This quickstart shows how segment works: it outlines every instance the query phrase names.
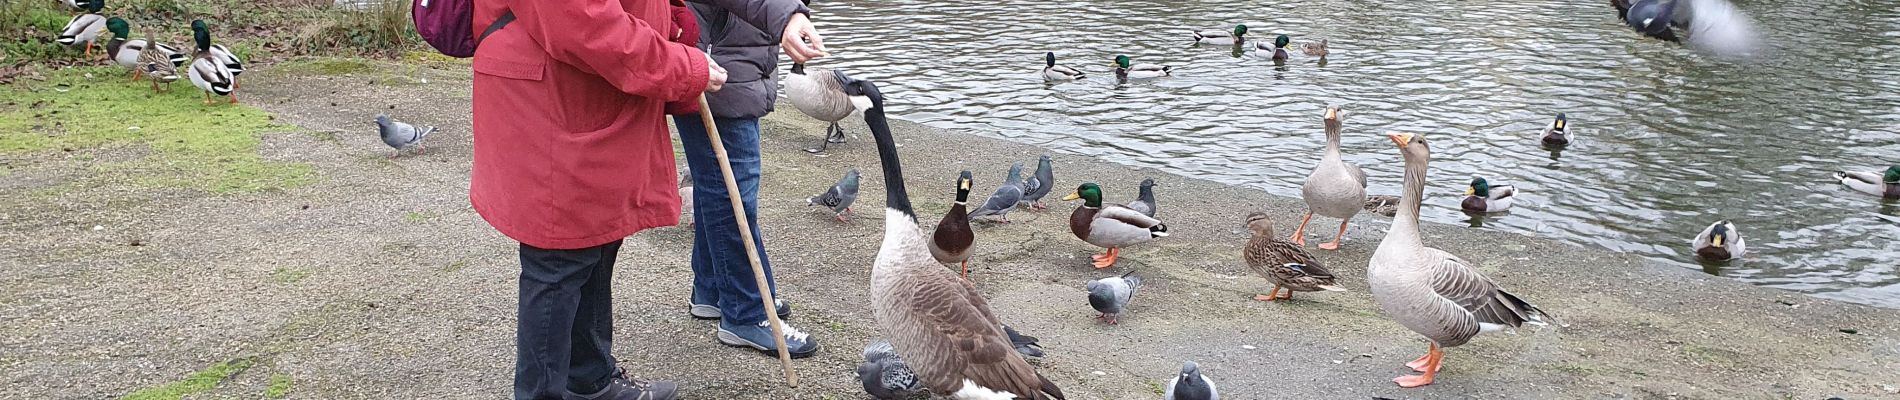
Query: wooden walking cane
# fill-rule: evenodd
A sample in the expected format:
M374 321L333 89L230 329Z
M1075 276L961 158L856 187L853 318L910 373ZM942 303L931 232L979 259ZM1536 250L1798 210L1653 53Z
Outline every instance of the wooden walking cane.
M698 96L699 110L703 125L708 135L722 173L740 235L745 244L745 252L750 263L777 349L778 354L788 385L794 388L798 387L797 376L791 364L790 354L784 337L782 321L777 317L775 300L763 268L758 252L756 239L752 235L750 222L744 206L740 191L730 165L727 153L704 94Z

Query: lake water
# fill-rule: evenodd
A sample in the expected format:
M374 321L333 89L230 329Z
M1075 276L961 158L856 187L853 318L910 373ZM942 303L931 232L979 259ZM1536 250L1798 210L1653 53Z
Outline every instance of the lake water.
M1437 222L1474 225L1630 253L1757 284L1861 303L1900 308L1900 206L1843 189L1828 176L1833 169L1878 169L1900 160L1900 66L1900 14L1891 3L1871 1L1747 1L1736 4L1755 19L1774 53L1747 64L1723 63L1674 45L1640 38L1616 21L1614 10L1601 1L1561 2L1166 1L1008 2L957 0L819 0L815 17L836 57L815 63L879 81L892 100L891 111L905 119L1134 165L1147 166L1294 197L1324 145L1319 115L1328 103L1346 108L1345 158L1368 170L1375 194L1397 194L1401 164L1384 131L1400 129L1434 134L1433 181L1424 218ZM1228 28L1245 22L1254 40L1330 38L1332 55L1324 66L1298 54L1284 68L1251 54L1235 57L1228 46L1193 46L1187 29ZM1735 220L1748 242L1748 259L1725 265L1701 265L1693 260L1687 242L1711 221ZM1475 219L1456 209L1464 184L1477 174L1522 189L1512 213ZM1176 67L1174 78L1117 86L1111 63L1116 54ZM1558 111L1567 113L1578 142L1557 154L1539 147L1535 135ZM1048 86L1037 77L1045 50L1090 75L1083 81Z

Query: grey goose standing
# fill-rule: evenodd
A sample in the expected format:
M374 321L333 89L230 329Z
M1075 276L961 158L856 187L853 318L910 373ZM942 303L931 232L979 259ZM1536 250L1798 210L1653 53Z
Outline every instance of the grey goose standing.
M846 80L842 86L848 94L867 97L872 103L863 116L873 134L883 170L887 195L884 239L871 271L870 299L875 322L925 387L938 394L964 400L1021 398L1028 399L1065 399L1059 388L1035 371L1017 351L995 315L975 288L933 259L906 190L896 145L884 114L882 96L870 81Z
M1404 157L1404 180L1401 205L1390 229L1369 261L1367 280L1374 299L1384 314L1429 340L1431 344L1427 354L1406 365L1422 375L1407 375L1393 379L1400 386L1409 388L1431 384L1443 358L1442 349L1462 345L1481 333L1510 329L1526 324L1542 325L1549 316L1539 308L1505 291L1479 271L1474 265L1450 253L1424 245L1419 231L1419 211L1424 193L1430 150L1424 134L1392 133L1388 135Z
M845 143L845 134L838 122L847 117L854 111L868 107L862 97L847 95L842 88L842 83L852 79L840 70L814 69L807 69L804 64L800 63L793 66L786 78L785 85L788 101L801 112L815 119L828 123L825 139L818 147L805 149L812 153L823 153L831 143Z

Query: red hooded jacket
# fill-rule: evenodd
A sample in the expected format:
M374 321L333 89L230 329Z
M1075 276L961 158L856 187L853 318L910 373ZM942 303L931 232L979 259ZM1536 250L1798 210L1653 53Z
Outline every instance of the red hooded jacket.
M530 246L553 249L574 249L606 244L647 228L676 225L680 209L672 144L663 114L666 102L692 100L704 89L708 76L706 55L694 48L674 42L680 33L673 20L674 6L667 0L477 0L474 26L476 35L506 11L512 11L518 19L484 39L473 58L473 128L474 154L470 199L477 212L501 233Z

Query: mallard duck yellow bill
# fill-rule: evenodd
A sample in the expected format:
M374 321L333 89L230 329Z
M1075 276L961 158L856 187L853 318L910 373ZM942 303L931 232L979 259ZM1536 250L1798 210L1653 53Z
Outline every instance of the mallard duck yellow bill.
M1061 199L1064 201L1072 201L1080 198L1079 192L1075 192L1065 196Z

